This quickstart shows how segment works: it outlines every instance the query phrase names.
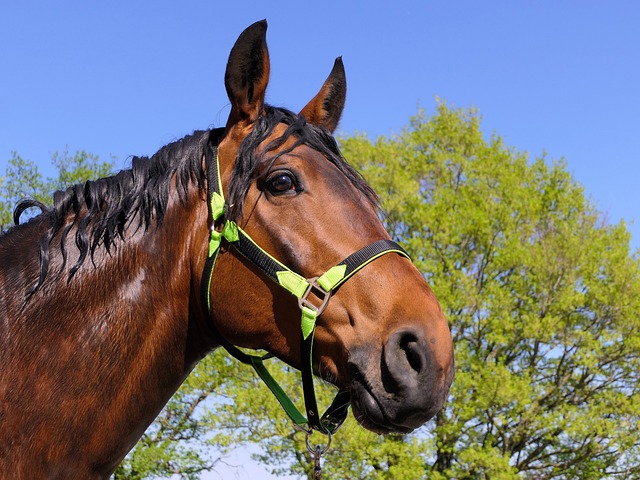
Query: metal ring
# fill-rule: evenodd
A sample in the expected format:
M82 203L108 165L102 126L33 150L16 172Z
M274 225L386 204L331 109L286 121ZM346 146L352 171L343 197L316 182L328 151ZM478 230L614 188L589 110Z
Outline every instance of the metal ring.
M293 426L294 429L304 433L308 436L313 432L312 428L308 427L306 427L303 425L294 423Z
M310 431L305 434L305 441L307 449L311 454L315 455L316 453L316 448L312 447L309 441L309 437L313 434L313 430ZM326 434L328 438L327 445L320 451L320 455L324 455L328 450L330 447L332 439L332 436L330 432L326 432Z

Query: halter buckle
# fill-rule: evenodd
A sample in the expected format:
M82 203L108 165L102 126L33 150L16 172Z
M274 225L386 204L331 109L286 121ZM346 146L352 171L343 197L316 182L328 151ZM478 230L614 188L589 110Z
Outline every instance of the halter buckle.
M306 307L312 310L319 316L325 309L333 292L324 290L324 288L317 283L318 277L314 277L306 280L310 284L302 297L298 298L298 303L300 308ZM312 293L319 301L321 305L316 305L311 301L309 297Z

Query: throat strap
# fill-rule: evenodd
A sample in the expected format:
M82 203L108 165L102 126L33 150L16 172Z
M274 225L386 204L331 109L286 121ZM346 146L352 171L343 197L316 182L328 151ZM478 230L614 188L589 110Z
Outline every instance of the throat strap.
M294 424L309 430L313 429L331 434L337 430L346 418L351 397L347 390L340 390L324 415L320 418L316 400L313 379L313 340L318 317L322 314L334 292L346 281L361 269L382 255L395 253L410 259L406 251L395 242L385 239L376 241L353 253L319 277L308 279L289 268L260 247L252 238L233 221L225 219L227 208L224 198L216 149L215 154L215 165L208 164L209 205L211 218L209 247L201 284L201 294L209 316L211 325L221 344L230 354L241 362L252 366L256 372L272 392ZM301 326L300 330L302 377L306 416L302 414L266 368L263 361L274 356L270 354L259 356L246 353L223 337L216 327L212 317L210 292L214 266L224 240L263 274L296 297L301 311Z

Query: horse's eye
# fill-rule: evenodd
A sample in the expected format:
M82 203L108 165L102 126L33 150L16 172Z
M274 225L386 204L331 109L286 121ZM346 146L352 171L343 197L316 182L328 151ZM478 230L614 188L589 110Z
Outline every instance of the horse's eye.
M271 193L275 195L281 194L289 192L294 192L298 191L296 180L292 173L287 171L279 171L281 172L276 172L267 178L265 182L265 186L269 191Z

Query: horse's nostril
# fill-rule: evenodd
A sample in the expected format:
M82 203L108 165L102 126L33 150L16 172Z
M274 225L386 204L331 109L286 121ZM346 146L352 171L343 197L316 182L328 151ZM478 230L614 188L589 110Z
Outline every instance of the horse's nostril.
M398 328L387 337L382 346L379 377L372 362L376 359L377 351L368 349L357 349L350 354L350 371L354 413L360 418L374 425L373 431L383 431L381 425L392 423L395 430L408 432L418 427L434 416L444 403L451 383L451 357L446 355L446 348L442 348L443 354L439 353L437 342L422 329L417 326L412 328Z
M418 374L422 372L425 366L425 354L423 350L420 346L416 338L406 339L402 338L400 345L401 349L405 352L406 356L408 362L410 367Z
M409 388L409 389L416 388L420 380L419 379L428 367L427 351L424 340L415 332L411 330L397 331L390 337L384 351L384 358L389 375L393 378L397 386L404 389Z

